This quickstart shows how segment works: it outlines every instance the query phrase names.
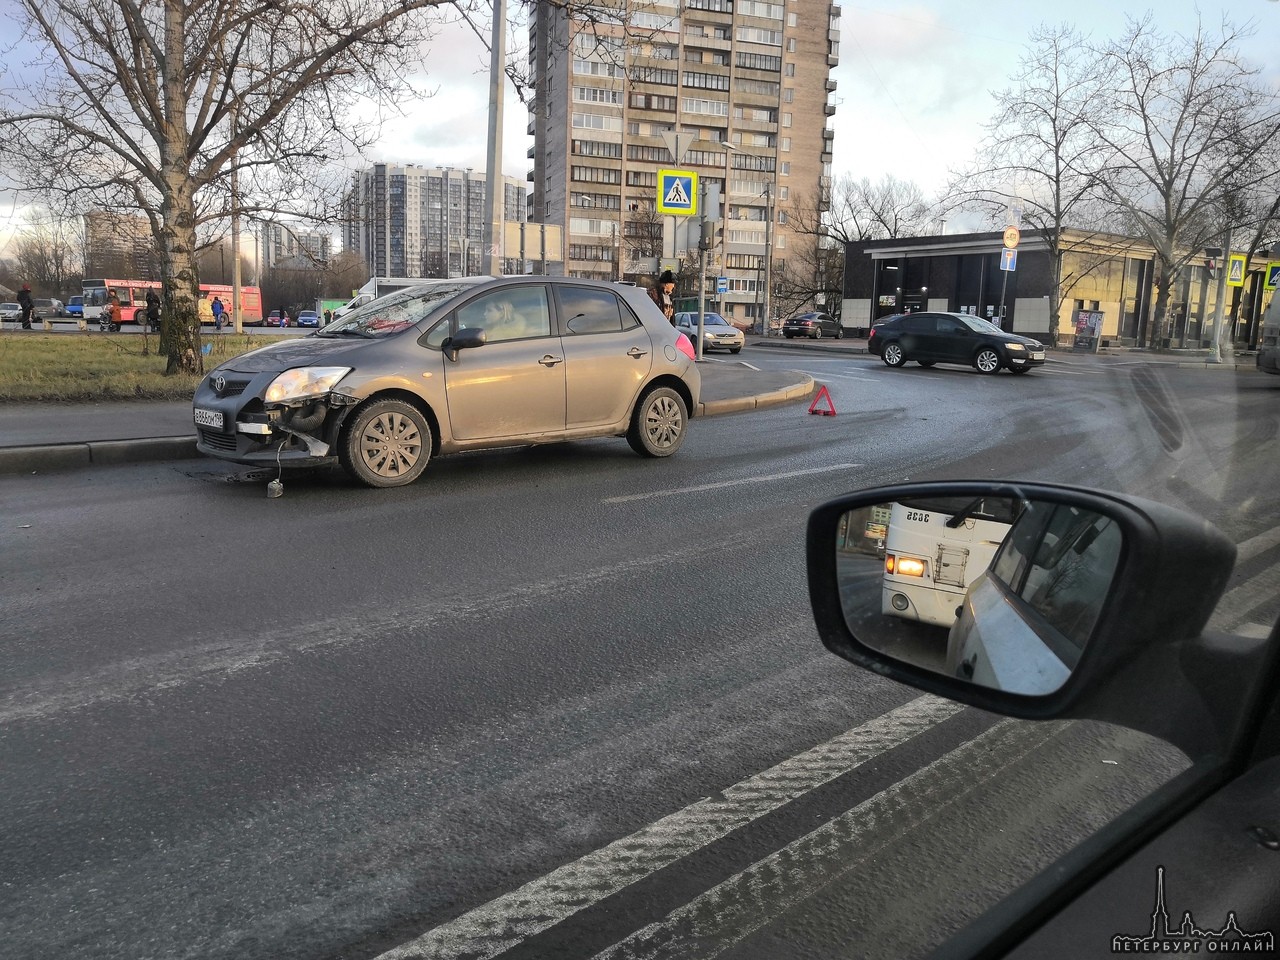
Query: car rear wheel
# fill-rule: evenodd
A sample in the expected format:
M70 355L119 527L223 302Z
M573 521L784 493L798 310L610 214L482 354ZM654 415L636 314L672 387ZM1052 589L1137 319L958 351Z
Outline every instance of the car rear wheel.
M821 338L822 332L820 327L815 327L812 334L812 339L816 340Z
M370 403L358 410L347 427L340 445L339 458L345 470L357 481L371 487L383 488L406 485L417 479L425 469L431 456L432 438L429 425L420 411L406 402L388 399Z
M688 419L686 408L682 397L671 387L657 387L644 395L635 408L627 434L628 443L637 454L650 457L665 457L674 454L684 441Z
M993 374L999 371L1000 365L1000 357L993 348L983 348L975 355L973 363L978 372L985 374Z
M882 354L882 359L885 364L890 367L901 367L905 362L905 357L901 347L897 342L888 343L883 349Z

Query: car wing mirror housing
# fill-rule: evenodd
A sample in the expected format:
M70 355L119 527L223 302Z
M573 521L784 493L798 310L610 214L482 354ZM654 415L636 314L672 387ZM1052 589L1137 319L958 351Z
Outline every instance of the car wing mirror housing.
M1222 751L1237 742L1245 702L1257 699L1269 654L1266 640L1202 635L1234 567L1235 546L1221 531L1202 519L1153 501L1096 490L1022 481L961 481L907 484L857 491L816 507L808 522L806 546L810 601L821 640L831 653L909 686L994 712L1029 719L1086 718L1116 723L1166 739L1191 755Z
M462 349L479 347L487 342L486 334L483 328L475 328L463 327L451 336L445 339L442 345L442 350L450 360L456 362L458 358L458 351Z

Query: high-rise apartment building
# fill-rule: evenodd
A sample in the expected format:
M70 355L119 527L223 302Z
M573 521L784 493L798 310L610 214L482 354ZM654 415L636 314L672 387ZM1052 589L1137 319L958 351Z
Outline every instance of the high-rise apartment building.
M812 269L814 239L794 231L793 204L824 210L829 200L834 132L825 125L835 111L831 70L838 62L840 7L821 0L685 0L681 3L608 0L590 6L591 19L570 18L559 5L537 4L530 29L530 56L537 87L530 109L529 132L534 138L530 219L565 225L568 274L619 279L652 269L654 260L690 262L699 234L657 211L658 174L663 168L697 172L701 184L726 197L722 232L710 254L715 274L728 278L728 292L717 305L736 322L753 321L761 314L766 272ZM766 265L766 244L772 247L772 260Z
M483 267L483 227L486 214L485 199L486 175L468 169L406 165L379 164L355 174L344 218L344 249L362 255L374 275L392 277L451 277L481 274ZM516 178L503 177L504 222L524 221L526 211L526 185ZM502 273L524 272L509 250Z
M331 255L332 238L328 233L305 229L298 225L288 225L276 223L264 223L262 234L262 261L264 267L272 267L283 261L300 258L317 263L324 263Z
M150 222L145 216L122 214L98 210L94 210L84 214L85 234L85 275L90 276L132 279L159 279L159 258Z

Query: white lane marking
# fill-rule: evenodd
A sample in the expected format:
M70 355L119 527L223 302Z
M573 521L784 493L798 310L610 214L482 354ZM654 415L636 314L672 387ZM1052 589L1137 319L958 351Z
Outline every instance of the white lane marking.
M814 371L802 371L820 382L827 382L832 379L851 380L865 382L879 383L881 381L877 378L852 376L853 375L841 374L821 373Z
M596 955L592 960L677 960L691 956L707 960L730 948L789 909L851 871L873 860L885 846L929 821L944 816L952 805L1030 754L1064 729L1055 725L1027 725L1005 719L977 737L682 906L660 921L649 925Z
M964 708L953 702L925 695L725 789L720 795L697 802L434 929L381 955L377 960L451 959L485 960L505 950L763 816L939 724Z
M659 497L669 497L675 493L691 493L724 488L745 484L765 482L840 470L861 468L864 464L852 463L840 463L817 468L793 471L764 476L757 476L693 486L689 486L603 499L602 503L615 504L632 502Z
M1280 525L1253 537L1237 545L1237 564L1245 562L1280 543Z

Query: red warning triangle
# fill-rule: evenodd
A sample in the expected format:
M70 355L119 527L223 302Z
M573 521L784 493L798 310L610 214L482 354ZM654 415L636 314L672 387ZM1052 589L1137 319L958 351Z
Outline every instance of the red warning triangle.
M836 413L833 402L829 394L827 387L823 384L811 404L808 411L811 414L816 414L830 416L835 416ZM824 400L828 409L822 409L818 407Z

